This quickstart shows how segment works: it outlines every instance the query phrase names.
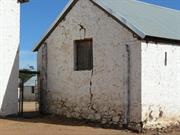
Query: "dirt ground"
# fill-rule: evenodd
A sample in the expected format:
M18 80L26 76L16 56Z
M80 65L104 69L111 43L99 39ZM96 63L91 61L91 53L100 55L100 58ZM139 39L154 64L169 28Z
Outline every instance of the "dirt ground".
M24 112L33 112L38 111L38 107L39 107L37 102L24 102L23 108Z
M126 130L106 129L105 129L91 123L77 121L75 120L70 120L49 116L41 116L37 115L34 117L18 118L0 119L0 135L137 135L139 134ZM161 131L147 131L144 133L138 135L180 135L180 128L176 127L177 128L172 128ZM30 108L31 107L33 106L28 103Z
M105 129L104 129L94 125L75 121L68 120L64 120L57 118L53 118L49 116L43 117L32 118L24 119L20 118L4 119L0 119L0 135L137 135L139 134L126 130ZM153 131L149 131L139 135L180 135L180 129L178 128L172 128L174 129L169 129L165 131L161 132Z

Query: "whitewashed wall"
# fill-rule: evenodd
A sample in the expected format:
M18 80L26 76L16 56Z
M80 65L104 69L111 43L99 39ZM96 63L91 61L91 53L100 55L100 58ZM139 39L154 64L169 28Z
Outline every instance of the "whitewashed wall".
M144 43L143 41L142 46L142 79L141 77L142 83L142 110L143 120L145 123L145 127L155 127L159 126L162 127L171 125L178 124L178 121L180 121L180 46L178 45L164 44L157 43L159 44L151 43ZM167 65L165 65L165 54L167 51Z
M24 86L24 101L37 101L37 96L38 92L36 87L34 87L34 94L32 91L32 86Z
M126 119L128 116L131 122L139 123L141 119L140 90L141 84L140 86L141 80L136 78L141 78L140 67L141 58L140 51L140 42L133 38L133 34L114 20L100 9L92 4L89 0L79 0L79 2L72 8L70 12L65 18L57 27L48 39L46 40L47 48L43 45L39 50L38 55L38 68L41 73L41 101L41 106L44 112L72 117L79 119L86 119L99 122L103 124L115 124L119 126L126 123ZM86 38L93 38L93 56L94 64L93 75L91 71L74 71L74 45L72 41ZM128 54L126 45L129 45L130 55L131 59L130 68L132 76L130 76L130 83L131 95L128 94ZM128 104L128 96L130 96L131 100L130 108L131 110L129 115L127 114ZM80 29L80 24L86 29L85 31ZM92 81L92 86L90 86L90 81Z
M18 84L18 70L19 56L18 52L19 42L19 33L20 25L19 27L20 19L20 14L19 5L16 0L0 0L0 115L4 116L13 114L17 114L18 110L18 98L17 94Z

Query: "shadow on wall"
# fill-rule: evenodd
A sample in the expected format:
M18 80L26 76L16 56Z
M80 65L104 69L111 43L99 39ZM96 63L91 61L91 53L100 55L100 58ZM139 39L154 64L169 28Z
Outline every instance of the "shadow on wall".
M3 98L3 102L2 102L0 115L4 117L6 116L13 115L17 115L18 113L18 82L19 66L19 53L17 50L16 56L14 60L13 67L12 67L10 76L8 81L6 90Z

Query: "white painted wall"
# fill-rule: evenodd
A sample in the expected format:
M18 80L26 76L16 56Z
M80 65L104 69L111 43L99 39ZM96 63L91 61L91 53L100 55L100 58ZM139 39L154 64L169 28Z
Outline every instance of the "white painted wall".
M133 34L110 17L100 9L92 4L89 0L80 0L71 10L64 20L57 27L48 39L46 40L47 48L43 45L38 52L38 70L40 70L41 75L40 79L41 91L41 106L44 112L72 117L79 119L83 118L99 122L103 124L115 124L117 125L126 124L128 104L127 82L128 74L128 61L126 44L129 45L131 61L130 60L131 70L130 83L131 95L129 95L132 101L130 105L131 112L129 117L131 122L139 123L141 119L140 91L141 85L141 80L136 78L141 78L141 69L140 67L141 57L140 53L141 49L140 42L133 38ZM72 41L85 38L93 38L93 55L94 65L93 76L91 71L74 71L74 45ZM80 31L79 23L85 27L86 31ZM92 81L92 85L91 88L92 92L90 95L90 81ZM93 95L92 102L91 100L91 94Z
M159 44L151 43L144 43L143 41L142 46L142 79L141 77L142 83L142 109L143 121L145 121L145 127L155 127L159 126L162 127L177 124L180 119L180 46L178 45L165 44L157 43ZM167 66L165 66L165 52L167 52Z
M33 77L28 80L28 81L24 83L24 101L37 101L38 99L37 95L38 97L37 79L37 76L33 76ZM34 87L34 94L32 91L33 88L31 87Z
M38 93L36 92L38 92L36 87L34 87L34 93L32 93L32 86L24 86L24 101L37 101L37 98L36 97Z
M20 6L17 2L17 0L0 0L0 115L4 116L13 114L17 114L18 110L18 98L17 94L18 84L18 70L19 70L18 66L19 60L18 61L19 55L18 51L19 43L19 33L20 25L19 27L20 21Z
M180 84L180 72L178 72L180 67L180 47L176 45L159 44L151 43L146 44L133 38L132 33L118 23L100 9L87 0L79 0L79 1L62 22L58 26L38 51L38 70L41 72L39 84L41 87L41 108L43 112L61 115L72 118L92 120L104 124L114 124L119 125L127 123L127 118L129 118L129 126L133 128L143 121L145 128L151 127L164 126L175 124L180 118L180 90L179 92ZM93 55L94 65L93 76L91 71L74 71L74 45L72 41L85 38L93 38ZM80 24L85 27L87 31L80 31ZM129 45L129 68L128 65L128 55L126 45ZM165 57L165 52L167 52L167 66L164 65ZM130 92L128 94L128 85L127 81L129 75L129 88ZM91 92L90 94L90 81L92 81ZM128 112L128 96L129 98L129 115ZM90 101L92 93L93 94L92 101ZM128 74L128 68L130 69Z

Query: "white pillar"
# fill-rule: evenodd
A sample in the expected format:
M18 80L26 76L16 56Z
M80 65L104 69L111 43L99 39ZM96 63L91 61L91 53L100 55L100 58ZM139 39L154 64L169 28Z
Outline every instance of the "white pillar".
M16 2L18 1L16 0L0 0L0 115L3 116L17 114L18 110L18 81L19 60L19 55L18 51L19 45L20 39L19 41L20 25L20 4Z

